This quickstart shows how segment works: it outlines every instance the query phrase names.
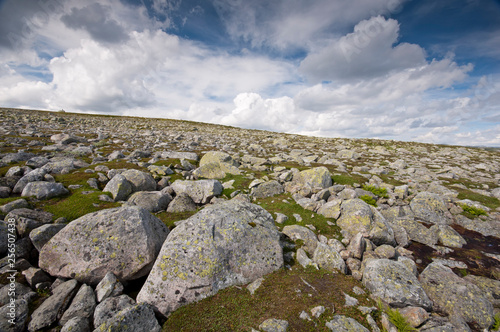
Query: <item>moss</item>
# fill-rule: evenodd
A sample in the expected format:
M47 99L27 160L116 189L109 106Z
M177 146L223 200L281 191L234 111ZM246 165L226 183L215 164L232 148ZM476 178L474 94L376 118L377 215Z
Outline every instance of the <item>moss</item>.
M384 198L388 198L387 189L382 187L376 187L372 185L364 185L363 188L364 190L369 191L376 195L376 196Z
M366 178L360 175L356 174L350 174L352 175L344 174L334 174L332 178L334 184L347 185L354 186L354 184L364 184L367 180Z
M462 214L467 217L471 219L473 219L476 217L483 215L487 215L486 211L483 210L483 209L475 207L476 206L470 206L465 204L461 204L461 206L463 210Z
M500 207L500 201L496 198L487 196L465 189L453 187L454 190L458 191L458 196L456 197L460 200L467 199L478 202L487 207L493 209Z
M190 217L196 213L198 211L193 211L174 213L164 211L159 213L155 214L157 218L159 218L165 225L169 227L169 229L173 229L175 226L175 222L177 221L184 220Z
M377 205L376 200L372 197L368 195L363 195L358 197L365 202L370 205L374 206L375 208Z

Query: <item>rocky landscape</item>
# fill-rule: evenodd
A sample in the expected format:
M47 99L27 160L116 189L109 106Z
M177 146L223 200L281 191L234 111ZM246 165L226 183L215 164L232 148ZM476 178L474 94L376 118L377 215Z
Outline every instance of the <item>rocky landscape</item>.
M492 149L437 145L382 140L317 138L174 120L106 116L11 109L0 109L0 261L0 331L394 331L499 331L500 320L500 151Z

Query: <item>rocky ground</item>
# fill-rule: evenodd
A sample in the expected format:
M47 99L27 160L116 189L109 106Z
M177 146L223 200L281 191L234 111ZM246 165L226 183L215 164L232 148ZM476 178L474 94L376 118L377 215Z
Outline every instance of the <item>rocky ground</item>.
M181 121L0 109L0 210L0 331L383 331L475 331L500 329L500 152L485 149L378 140L317 138Z

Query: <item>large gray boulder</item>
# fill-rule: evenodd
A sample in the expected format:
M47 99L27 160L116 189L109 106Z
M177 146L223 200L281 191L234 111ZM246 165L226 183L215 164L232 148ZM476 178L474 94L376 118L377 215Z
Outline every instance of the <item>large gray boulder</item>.
M151 174L147 173L134 169L128 169L120 174L127 179L130 183L132 188L132 192L143 191L156 191L156 183L154 179Z
M301 186L307 186L313 188L327 188L332 186L332 181L331 174L326 167L322 166L323 167L318 167L306 170L300 172L297 177L294 177L294 181L298 182Z
M362 233L364 237L368 238L377 245L384 244L395 244L394 233L388 222L385 219L380 212L360 199L357 198L344 201L341 206L341 213L340 217L337 221L337 225L353 237L358 233Z
M29 237L34 247L39 251L40 251L47 242L56 234L67 225L63 224L45 224L33 230L29 233Z
M172 213L178 213L192 211L196 211L197 207L196 205L190 196L186 193L180 193L171 201L167 209L167 212Z
M85 215L71 222L45 245L40 253L39 266L53 276L68 278L75 278L82 282L96 285L109 272L113 272L120 280L124 281L136 279L148 274L169 231L167 227L157 218L144 209L131 206L103 210Z
M145 303L140 303L119 311L116 315L102 323L100 326L97 326L94 332L106 331L113 332L132 332L143 331L158 332L161 330L161 326L159 325L152 307Z
M200 161L200 167L196 169L193 173L197 178L216 179L221 179L225 177L226 173L236 175L240 174L238 167L239 165L231 156L224 152L218 151L210 151L203 156Z
M121 174L116 174L106 185L103 190L103 192L107 192L111 193L114 201L122 201L126 200L128 196L132 193L132 186L130 182Z
M333 248L323 243L318 243L313 255L313 261L321 268L332 272L336 271L340 271L341 273L346 274L347 272L347 268L345 263L340 254Z
M429 246L433 246L437 244L438 240L438 234L436 229L426 227L422 224L411 217L402 217L394 220L393 224L400 226L404 228L410 240L424 244Z
M432 309L432 303L414 274L403 263L386 259L372 259L367 262L364 270L362 282L373 295L380 298L394 307L418 306L428 309Z
M277 195L278 195L284 192L284 188L283 187L279 182L275 180L272 180L267 182L259 184L259 185L253 188L252 187L251 196L255 198L262 198L271 197Z
M186 220L172 231L165 242L149 276L137 297L137 302L146 302L153 305L159 313L166 315L183 305L202 299L232 285L245 284L276 270L283 266L283 255L279 240L279 233L276 228L272 216L267 211L257 205L233 200L207 207Z
M28 183L36 181L43 181L45 176L47 173L46 169L39 168L30 172L19 179L14 187L12 191L12 193L17 194L21 194L24 188Z
M127 201L127 204L141 207L151 212L156 212L166 210L172 198L169 194L163 193L160 191L140 191L135 193L131 195Z
M36 182L31 182L26 185L23 190L21 194L22 197L30 197L34 196L39 200L46 200L51 198L65 195L70 192L64 187L62 183L58 183L42 181L34 181Z
M292 241L302 240L304 244L303 244L302 248L310 254L313 255L315 251L318 244L318 239L314 232L307 228L303 226L297 225L290 225L284 227L282 232L289 237Z
M421 274L419 278L423 288L430 298L434 303L434 309L444 312L453 317L455 317L468 323L476 323L481 329L488 329L494 322L493 306L483 291L474 284L464 279L459 277L449 268L438 263L430 263Z
M73 318L78 317L86 319L88 322L92 318L96 304L95 294L93 290L89 285L83 284L78 291L75 296L71 304L59 320L59 324L63 325Z
M209 202L212 198L220 195L223 191L223 187L221 183L217 180L199 180L195 181L185 180L178 180L174 182L171 186L177 195L184 193L191 197L194 202L200 204L205 204Z
M44 211L39 211L33 210L26 208L16 209L9 212L5 218L5 220L14 219L16 223L16 230L20 237L23 237L29 234L32 230L41 226L52 222L53 216L51 213Z
M410 203L410 206L416 218L420 219L423 221L435 224L449 224L451 221L447 218L448 210L445 202L441 196L433 193L427 192L421 192L415 196Z

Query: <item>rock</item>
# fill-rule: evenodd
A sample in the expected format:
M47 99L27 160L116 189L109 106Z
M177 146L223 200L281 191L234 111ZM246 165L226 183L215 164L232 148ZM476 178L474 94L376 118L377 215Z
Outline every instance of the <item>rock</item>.
M92 318L96 304L95 295L93 290L89 285L83 284L75 296L72 302L59 321L59 325L64 325L72 319L77 318L82 318L89 322Z
M281 213L277 212L275 212L276 216L275 222L279 224L283 224L285 222L289 219L288 216L285 215Z
M294 241L301 240L305 243L302 248L310 254L313 255L315 251L318 244L318 240L316 235L309 229L303 226L297 225L290 225L284 227L282 232Z
M156 191L156 183L153 177L148 173L142 172L138 170L134 169L128 169L120 174L130 183L132 188L132 192L143 191Z
M83 142L86 140L83 138L81 138L70 135L65 133L51 135L50 140L56 143L56 144L60 144L65 145L73 143Z
M347 272L346 265L344 261L338 252L334 249L323 243L318 243L313 256L313 261L321 268L332 272L336 271L340 271L341 273L346 274Z
M435 229L429 229L417 221L412 218L404 217L394 221L394 224L398 225L404 228L409 238L413 241L425 244L429 246L433 246L437 244L438 238L437 232L435 232Z
M259 278L250 283L246 288L248 289L252 296L253 294L254 296L255 291L259 288L264 280L264 278L260 277L262 278Z
M167 212L172 213L179 213L192 211L196 211L197 207L195 203L191 197L186 193L182 192L176 196L170 203L167 208Z
M365 286L371 291L373 295L380 298L389 304L394 307L417 306L430 310L432 307L432 303L417 279L413 273L402 263L385 259L371 259L366 263L362 281Z
M138 206L147 210L151 212L156 212L166 210L168 206L172 199L171 195L164 194L160 191L141 191L133 193L127 201L127 204L132 205Z
M110 192L115 202L116 201L122 201L126 200L128 196L132 193L132 186L130 182L121 174L116 174L106 185L103 190L103 192Z
M15 163L29 160L35 156L33 153L21 152L17 152L19 153L7 153L7 154L3 156L2 161L3 162L7 164L11 163Z
M48 173L57 174L66 174L73 170L84 167L91 166L82 160L73 158L63 157L53 157L48 163L40 168L44 170Z
M138 302L146 302L152 304L161 314L166 315L181 306L214 294L220 290L232 285L245 284L274 271L283 266L283 255L279 240L279 235L271 215L262 208L256 205L239 201L227 201L205 208L183 222L170 233L146 282L137 297Z
M425 291L434 303L434 309L439 310L453 317L457 317L468 323L476 323L480 328L485 329L489 328L493 323L493 306L487 298L484 292L475 285L459 277L449 268L437 263L430 263L420 275L419 279Z
M93 320L94 326L98 327L113 317L119 312L124 309L129 308L135 305L135 301L127 295L123 295L116 297L110 297L106 299L97 305L95 309L94 314Z
M39 168L43 166L49 162L50 161L48 158L41 156L36 156L26 161L25 165L29 167L35 168Z
M186 193L195 203L200 204L205 204L209 202L212 198L218 196L222 193L223 189L222 184L217 180L199 180L195 181L185 180L177 180L171 186L174 190L177 195L182 193Z
M96 287L97 302L101 302L109 297L115 297L121 295L123 291L124 287L112 272L108 272Z
M30 286L34 289L35 287L38 283L47 282L51 282L51 278L41 269L39 268L31 267L22 272L26 280Z
M297 248L296 257L295 255L296 260L302 267L306 268L311 265L312 266L314 266L314 262L309 258L305 250L301 248L299 248L298 250Z
M323 306L317 306L311 309L311 313L313 317L318 318L325 312L325 307Z
M399 310L401 314L411 326L416 328L424 323L428 320L430 316L428 312L422 308L409 306L404 308L399 309Z
M87 318L77 317L73 317L73 318L67 321L61 329L60 332L90 332L90 328L89 321Z
M272 318L273 319L268 319L259 325L259 329L264 332L286 332L288 328L289 323L285 320L280 320Z
M348 245L347 250L351 252L353 257L358 259L362 259L364 251L365 251L366 247L366 242L364 238L362 233L357 233L351 240Z
M404 199L408 197L408 193L409 189L407 185L404 185L400 186L396 186L393 191L396 198L399 199Z
M15 301L11 305L10 303L5 305L0 308L0 317L3 317L0 320L0 331L7 332L22 332L26 331L26 326L28 319L29 315L29 311L28 302L26 299L20 299ZM14 307L14 312L12 312L12 307Z
M368 332L370 331L352 318L347 317L342 315L335 315L332 320L326 323L326 327L335 332Z
M110 161L120 159L126 158L122 151L115 150L117 151L114 151L107 156L109 162Z
M12 193L17 194L21 194L26 185L31 182L38 181L43 181L47 173L48 172L41 168L39 168L30 172L19 179L14 187L12 191Z
M468 275L462 278L476 285L483 293L489 300L495 308L500 308L500 281L498 280L491 279L484 277L472 275Z
M251 196L258 199L261 198L271 197L277 195L278 195L284 192L284 188L283 187L279 182L275 180L272 180L267 182L260 184L252 189L251 194Z
M4 286L0 289L0 307L10 303L10 299L18 300L25 299L29 302L38 295L29 287L24 285L17 282L12 283L14 284L8 284ZM10 294L13 288L15 289L15 294ZM2 316L5 317L7 316Z
M340 199L334 199L329 201L323 205L318 209L317 213L322 215L327 218L331 218L338 219L340 215L340 211L342 200Z
M468 243L466 241L458 232L457 233L454 229L447 225L435 225L431 227L431 229L434 227L438 229L436 231L439 242L444 246L456 248L461 248Z
M156 318L153 310L151 306L145 303L140 303L122 310L110 319L105 321L93 331L126 332L147 331L158 332L162 329Z
M25 208L17 209L10 211L5 218L5 220L14 219L16 222L16 229L20 237L23 237L27 235L34 229L41 226L52 222L53 215L50 213L42 211L37 211Z
M321 188L323 189L332 186L332 180L331 175L327 168L322 166L323 167L318 167L302 171L298 175L297 181L300 185L309 187L314 188Z
M376 255L381 258L391 259L395 258L396 254L396 250L392 246L388 245L381 245L374 250Z
M31 321L28 326L28 331L36 331L48 327L61 318L65 310L70 303L77 289L78 282L74 279L65 282L53 290L53 295L44 301L33 313L31 317Z
M26 185L23 190L21 196L24 197L29 197L34 196L40 200L44 200L68 194L69 192L61 183L57 183L41 181L34 181L36 182L31 182Z
M347 294L344 293L345 301L345 302L344 306L347 307L352 306L356 306L360 303L359 302L356 298L352 297Z
M56 234L67 225L64 224L46 224L36 228L29 233L29 237L34 247L39 251L40 251L47 242Z
M39 260L39 266L52 275L67 278L75 278L82 282L96 285L104 277L107 272L113 272L119 279L124 281L136 279L148 274L168 233L168 229L160 220L142 208L126 207L107 209L85 215L73 221L51 239L42 249Z
M231 156L226 153L218 151L210 151L203 156L200 161L200 167L196 169L193 173L197 178L216 179L221 179L225 177L226 173L237 175L241 174L238 168L239 165Z
M363 236L368 238L377 245L384 244L395 244L394 235L393 230L380 213L373 207L372 207L360 199L351 199L342 203L341 210L341 215L336 224L341 227L343 231L348 233L353 236L360 232L364 235Z
M159 178L164 177L175 173L174 172L173 170L166 166L163 166L151 165L147 167L150 172L152 173L155 178Z
M10 195L12 191L12 189L10 187L6 186L0 186L0 198L8 198Z
M16 209L25 208L29 208L29 203L24 199L20 199L13 201L0 206L0 211L5 214L7 214L11 211Z
M449 224L450 222L447 217L447 207L443 199L439 195L427 192L421 192L414 197L410 203L410 206L416 218L423 220L423 221L435 224Z
M161 158L166 159L186 159L196 161L199 159L197 154L193 152L172 151L163 151L161 154Z

